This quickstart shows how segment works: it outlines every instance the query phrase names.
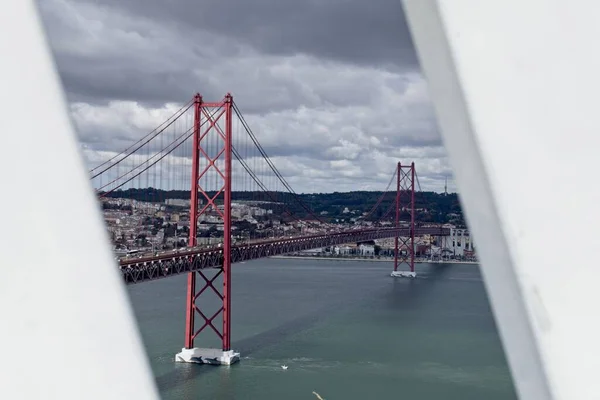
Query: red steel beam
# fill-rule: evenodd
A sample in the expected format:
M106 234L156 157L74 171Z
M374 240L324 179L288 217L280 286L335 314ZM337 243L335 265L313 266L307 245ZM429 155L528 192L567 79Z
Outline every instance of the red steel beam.
M201 260L192 252L184 252L186 259L179 263L189 265L186 304L185 348L189 349L194 348L194 340L204 329L211 328L222 341L222 350L230 350L231 328L231 212L232 114L233 98L229 93L221 102L204 102L198 93L194 98L194 125L192 159L192 170L189 235L188 247L192 248L197 245L197 226L199 217L212 209L223 219L224 231L223 247L219 257L214 259L219 265L211 265L220 269L216 276L209 279L200 268L194 268ZM216 313L208 317L197 303L198 297L209 288L222 300L222 305ZM214 174L219 183L215 189L216 193L213 197L208 195L210 189L201 183L206 182L210 172ZM212 282L222 273L223 275L223 288L220 292ZM213 320L222 313L223 325L220 330L214 325ZM202 147L214 142L223 143L222 148L212 149ZM197 274L206 282L198 292L196 284ZM224 212L218 211L217 200L221 195L223 199ZM196 314L204 321L198 330L195 325ZM204 207L199 206L200 196L207 200ZM219 167L218 162L224 156L224 166ZM218 124L224 120L225 130ZM216 135L219 140L209 140ZM206 166L200 170L201 163ZM208 126L201 130L202 125Z

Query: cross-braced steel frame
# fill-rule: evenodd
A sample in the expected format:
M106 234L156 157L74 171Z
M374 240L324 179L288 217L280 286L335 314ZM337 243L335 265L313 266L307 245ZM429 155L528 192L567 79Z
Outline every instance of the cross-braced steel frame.
M409 165L403 165L399 162L397 166L397 184L395 225L398 230L400 227L400 219L401 215L405 216L408 214L409 219L407 236L395 236L395 244L394 271L397 271L399 266L407 265L412 273L414 272L415 258L415 167L414 162Z
M223 219L223 244L218 271L208 276L202 268L188 273L186 315L185 348L194 348L194 339L203 331L208 328L212 329L222 341L222 350L226 351L230 350L231 336L231 182L232 130L232 112L233 98L228 93L222 101L214 103L206 103L198 93L194 99L194 113L190 221L188 247L196 246L198 221L200 216L210 211L217 213ZM214 292L221 300L221 307L211 315L207 315L197 303L199 296L207 290ZM208 194L209 190L203 183L209 171L216 175L218 183L213 195ZM216 286L215 281L220 275L224 276L222 288ZM210 142L219 142L217 150L205 148ZM199 315L202 319L202 325L196 330L195 319ZM218 327L213 321L222 314L222 326ZM197 276L202 279L201 287L197 286ZM222 201L222 209L217 205L217 201ZM199 199L203 200L204 206L200 207ZM224 163L219 162L223 157Z

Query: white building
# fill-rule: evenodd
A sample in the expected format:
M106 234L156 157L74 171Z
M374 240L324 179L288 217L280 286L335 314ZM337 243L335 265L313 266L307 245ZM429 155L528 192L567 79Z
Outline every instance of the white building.
M180 199L166 199L165 202L166 205L176 206L183 207L190 207L190 200ZM200 198L199 200L199 204L203 204Z
M351 251L351 248L348 246L336 246L334 249L334 254L339 255L349 255Z
M375 250L374 252L374 247L373 245L369 245L361 244L359 247L359 254L362 256L374 256Z
M441 237L441 243L439 243L442 250L444 256L448 255L451 256L457 256L459 257L465 255L465 251L470 252L474 251L474 244L469 232L467 229L459 229L452 227L450 230L450 236L445 236Z

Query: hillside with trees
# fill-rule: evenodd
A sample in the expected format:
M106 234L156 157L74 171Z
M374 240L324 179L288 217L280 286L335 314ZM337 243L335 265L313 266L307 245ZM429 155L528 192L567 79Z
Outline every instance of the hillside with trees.
M377 191L363 191L301 194L297 195L300 201L294 200L293 194L278 192L247 192L232 192L232 201L261 202L277 202L281 205L270 206L277 215L287 209L298 217L314 219L305 208L312 210L319 219L334 222L349 222L353 219L371 210L383 192ZM446 194L431 192L417 192L415 196L418 222L452 223L458 225L464 225L463 215L457 193ZM107 197L135 199L139 201L162 202L168 199L180 199L189 200L190 192L174 190L170 191L149 188L147 189L135 189L119 190L108 194ZM387 192L379 207L368 220L379 220L395 200L395 192ZM409 216L404 212L400 219L405 219ZM214 196L214 192L209 192L208 196ZM393 211L387 219L393 218ZM217 199L217 204L222 202Z

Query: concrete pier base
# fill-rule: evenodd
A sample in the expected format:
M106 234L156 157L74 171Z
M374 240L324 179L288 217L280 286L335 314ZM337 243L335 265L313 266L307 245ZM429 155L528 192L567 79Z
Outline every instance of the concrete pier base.
M240 354L232 350L224 351L220 349L198 348L187 349L183 348L181 352L177 353L175 357L175 362L182 362L202 364L223 365L231 365L240 360Z
M416 276L416 272L406 271L393 271L391 274L392 277L398 277L411 278L415 278Z

